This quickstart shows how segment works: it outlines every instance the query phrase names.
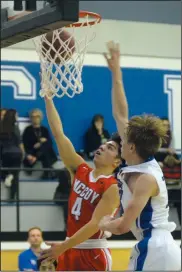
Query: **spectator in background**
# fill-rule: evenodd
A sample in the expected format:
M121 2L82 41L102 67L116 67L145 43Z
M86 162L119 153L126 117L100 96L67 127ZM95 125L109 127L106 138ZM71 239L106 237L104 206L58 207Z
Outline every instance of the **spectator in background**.
M170 124L168 118L160 118L163 120L163 124L167 129L167 134L168 136L164 142L163 142L159 151L155 156L155 158L158 162L160 166L163 170L164 176L166 180L167 184L170 180L170 182L175 182L180 180L181 178L181 162L178 157L173 148L172 141L172 132L170 126Z
M57 264L57 262L49 262L43 263L41 262L43 261L38 259L41 253L41 245L43 241L42 232L42 230L38 227L32 227L28 232L28 243L30 244L30 248L27 250L26 250L19 254L18 259L18 265L19 271L27 272L29 271L33 272L38 271L55 271Z
M26 155L24 162L25 167L33 167L33 166L37 161L37 160L41 161L44 168L52 168L52 165L57 161L57 157L53 149L51 137L49 132L47 128L41 125L41 122L43 117L42 112L38 109L33 109L30 114L30 117L32 125L28 126L25 130L23 134L23 141L25 149ZM54 172L49 172L44 171L42 178L53 178L55 174Z
M109 133L108 131L104 129L104 118L102 115L98 114L93 117L91 126L88 130L85 135L85 151L87 155L90 159L93 159L95 150L97 150L98 149L100 145L104 144L110 137Z
M38 260L37 263L38 267L38 271L43 272L43 271L46 272L51 272L56 271L57 263L57 261L54 261L52 264L52 261L48 262L47 261L45 262L41 261L43 260Z
M3 120L5 114L7 110L8 109L3 108L1 109L0 110L0 120Z
M43 241L42 232L40 228L38 227L32 227L28 232L28 243L30 244L30 248L27 250L26 250L19 254L18 259L18 265L19 271L38 271L38 266L37 262L41 252L41 245Z
M168 118L164 117L165 118L161 118L161 119L163 122L164 127L167 129L167 136L168 136L164 142L163 142L161 147L163 148L167 148L169 152L171 152L174 150L171 150L172 144L172 132L170 127L170 123Z
M160 119L163 121L163 125L167 128L167 136L165 141L163 142L159 151L156 155L155 157L156 159L159 163L162 168L163 168L164 165L171 167L174 165L179 163L179 161L178 157L173 148L172 143L172 132L170 127L170 123L168 119L168 118L165 117Z
M16 123L17 121L17 114L16 110L12 109L10 109L6 111L6 112L3 119L0 122L0 145L1 159L2 167L19 168L21 165L21 163L23 156L24 151L23 146L21 142L20 132L18 127ZM17 189L17 184L19 180L19 170L8 170L7 172L3 171L2 173L2 177L4 180L5 186L10 187L10 199L14 199Z

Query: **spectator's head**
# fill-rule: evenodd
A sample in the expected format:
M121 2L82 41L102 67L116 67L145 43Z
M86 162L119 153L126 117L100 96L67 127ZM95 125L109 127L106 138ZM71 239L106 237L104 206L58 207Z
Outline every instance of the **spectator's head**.
M98 114L94 116L92 120L92 126L98 131L102 130L104 125L104 117L102 115Z
M167 129L163 124L162 120L154 116L148 115L144 115L142 116L137 116L133 117L129 120L127 128L126 128L124 137L122 140L122 148L121 153L122 157L129 165L139 163L145 161L156 154L161 145L163 140L167 137L166 132L167 134Z
M33 109L30 113L30 117L33 127L39 127L41 124L42 118L43 120L43 115L41 110L37 109Z
M47 262L48 261L44 262L40 260L37 261L38 270L41 272L46 271L44 272L48 271L46 272L51 271L56 271L57 263L57 261L55 261L52 263L51 261Z
M36 249L40 248L41 245L43 241L42 232L42 230L38 227L33 227L29 229L28 234L28 241L30 244L31 248L35 248Z
M161 119L163 123L163 126L166 127L167 130L170 130L170 123L168 118L166 117L165 117L161 118Z
M118 133L114 133L111 137L105 144L101 145L97 151L96 152L94 158L94 162L97 168L98 167L102 167L106 168L106 166L111 173L120 165L121 161L121 139Z
M17 120L17 114L16 110L12 109L8 109L10 110L7 110L4 116L2 121L2 125L1 132L5 133L10 134L14 131L14 126Z
M6 112L8 110L4 108L3 108L1 109L0 110L0 120L3 120Z

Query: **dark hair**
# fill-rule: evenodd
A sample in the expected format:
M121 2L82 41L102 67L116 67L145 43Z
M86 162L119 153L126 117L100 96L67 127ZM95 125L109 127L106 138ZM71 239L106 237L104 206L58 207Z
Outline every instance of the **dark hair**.
M161 117L163 118L159 118L163 121L168 121L169 123L169 121L168 117Z
M121 160L121 138L117 132L112 134L110 139L107 141L115 141L113 142L117 143L118 147L118 156Z
M121 148L122 146L121 141L122 143L120 135L116 132L114 133L113 133L108 141L114 141L118 146L118 152L117 159L118 157L121 161L121 164L116 167L113 172L114 175L117 180L117 175L120 170L121 165L123 164L123 160L121 156Z
M16 120L16 110L12 109L8 109L10 110L7 110L4 116L4 118L1 122L1 124L0 133L7 134L9 135L13 133L14 132L14 128Z
M92 122L92 126L96 127L95 126L95 122L99 121L100 119L103 123L104 122L104 118L101 114L97 114L93 116Z
M143 115L141 116L136 116L131 118L128 123L128 127L126 129L127 142L129 143L133 143L135 146L137 154L143 159L145 160L152 156L154 156L157 152L161 145L163 141L165 141L167 137L167 130L163 124L163 121L157 117L152 115Z

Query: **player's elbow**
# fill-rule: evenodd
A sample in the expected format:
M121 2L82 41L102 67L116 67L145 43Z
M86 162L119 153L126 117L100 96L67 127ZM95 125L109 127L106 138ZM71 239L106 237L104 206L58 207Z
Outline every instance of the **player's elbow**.
M118 232L119 235L124 234L129 232L131 228L131 225L129 221L124 220L123 216L120 221L120 223L119 223L117 228Z
M130 231L130 227L128 226L124 226L122 225L118 227L118 231L119 235L121 235L129 232Z

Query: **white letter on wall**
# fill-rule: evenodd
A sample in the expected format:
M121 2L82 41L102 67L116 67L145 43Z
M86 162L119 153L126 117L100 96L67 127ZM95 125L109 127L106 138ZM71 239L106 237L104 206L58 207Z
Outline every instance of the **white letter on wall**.
M36 81L34 77L28 72L26 68L22 66L18 66L2 65L1 68L1 86L11 86L13 89L14 94L14 99L33 100L37 99L36 98Z
M174 139L174 144L175 144L174 148L179 151L181 150L181 76L179 75L165 75L164 78L164 92L167 93L168 97L168 114L171 125L172 130Z

